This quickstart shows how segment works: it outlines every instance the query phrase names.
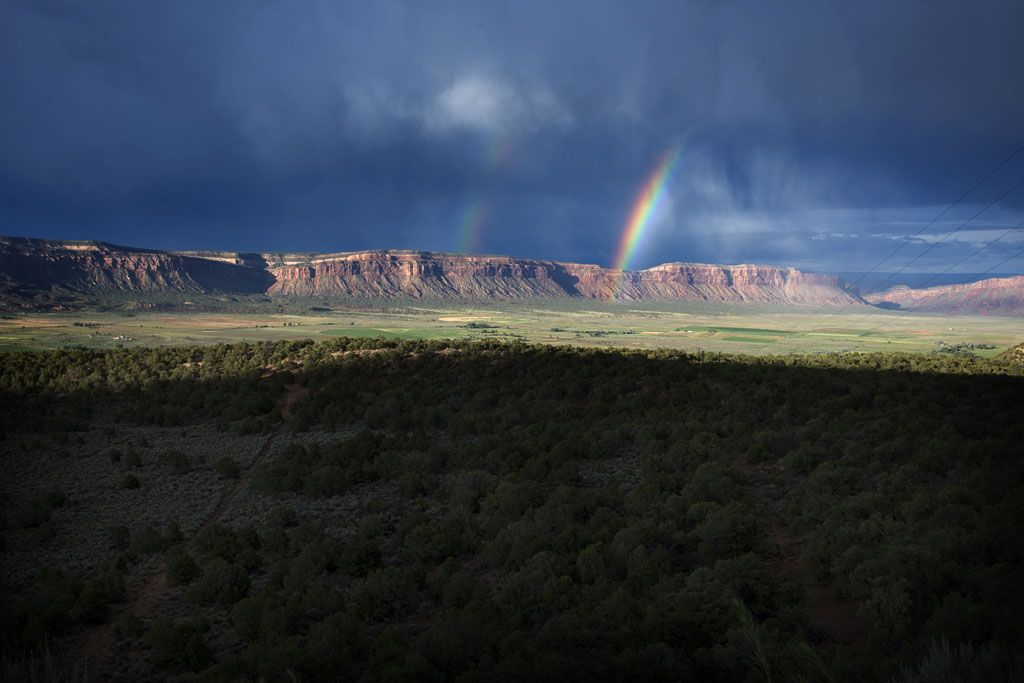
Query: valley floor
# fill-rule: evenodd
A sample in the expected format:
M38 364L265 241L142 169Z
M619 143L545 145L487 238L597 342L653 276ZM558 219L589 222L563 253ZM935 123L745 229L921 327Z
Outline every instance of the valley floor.
M64 348L100 349L286 340L330 336L438 339L498 339L592 347L655 348L761 355L804 353L897 351L932 352L959 347L984 358L993 356L1024 339L1024 320L1017 318L962 316L907 315L858 306L847 310L759 306L631 306L591 302L571 304L429 305L421 303L399 308L338 308L294 306L282 313L85 312L9 315L0 318L0 351Z

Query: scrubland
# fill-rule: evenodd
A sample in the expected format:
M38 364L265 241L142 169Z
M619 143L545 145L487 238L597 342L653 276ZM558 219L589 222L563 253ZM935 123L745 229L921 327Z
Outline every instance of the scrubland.
M13 678L50 661L53 679L136 680L798 680L910 680L926 666L973 667L991 681L1020 675L1024 606L1017 586L1024 553L1017 527L1023 517L1024 367L1010 356L986 359L954 354L842 354L747 356L666 350L618 350L486 341L325 338L226 345L10 353L0 356L4 476L1 484L4 675ZM784 325L745 334L773 335Z

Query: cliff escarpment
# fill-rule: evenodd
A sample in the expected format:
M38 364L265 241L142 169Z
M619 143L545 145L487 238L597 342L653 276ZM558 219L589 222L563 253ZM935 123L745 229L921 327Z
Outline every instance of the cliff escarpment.
M245 258L214 259L188 254L121 247L100 242L74 242L5 237L0 237L0 292L6 295L32 296L41 293L64 292L87 296L121 293L262 293L273 284L273 277L264 269L245 262Z
M994 315L1017 316L1024 314L1024 275L1005 278L992 278L971 283L939 286L922 289L912 289L905 287L896 287L883 292L868 294L864 298L873 304L889 309L936 313L947 315Z
M592 265L510 257L385 250L328 254L304 253L251 253L200 251L175 252L120 247L100 242L75 242L5 237L0 238L0 294L6 300L72 294L85 298L116 294L255 294L273 297L309 297L332 300L416 298L450 300L500 300L584 298L606 301L692 301L732 303L831 305L865 304L855 289L835 276L803 273L792 268L756 265L719 265L672 262L641 271L625 271Z
M584 297L601 300L646 301L706 301L730 303L841 304L862 303L855 290L835 276L806 274L791 268L748 265L730 266L672 263L641 271L622 271L591 265L502 257L416 252L377 251L348 254L322 255L300 260L293 255L281 255L278 260L266 255L275 280L270 293L296 296L391 297L497 299Z

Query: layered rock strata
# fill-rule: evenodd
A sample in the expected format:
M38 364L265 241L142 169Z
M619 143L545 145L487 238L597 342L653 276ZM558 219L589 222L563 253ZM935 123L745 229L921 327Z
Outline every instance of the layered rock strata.
M1024 275L1005 278L992 278L966 284L946 285L914 290L904 286L893 288L884 292L868 294L864 298L868 301L883 308L938 313L949 315L1001 315L1014 316L1024 314Z
M405 297L439 299L547 299L582 298L629 301L701 301L735 303L831 305L864 304L854 287L831 275L809 274L790 268L756 265L718 265L672 262L641 271L624 271L591 265L506 257L389 250L328 254L293 253L177 252L125 248L99 242L76 242L0 237L0 291L8 295L29 296L38 292L69 291L88 296L115 292L214 293L265 294L276 296L339 299L369 299Z

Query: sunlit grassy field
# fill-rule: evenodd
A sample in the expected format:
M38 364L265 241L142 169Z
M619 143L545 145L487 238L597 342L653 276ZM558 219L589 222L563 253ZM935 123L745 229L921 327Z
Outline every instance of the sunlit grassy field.
M946 345L970 344L995 347L973 350L977 355L992 356L1024 339L1024 320L998 317L949 317L901 314L862 308L837 312L815 309L693 305L657 306L621 305L587 301L582 303L429 305L421 302L394 308L319 310L293 314L151 313L75 312L15 315L0 319L0 352L68 347L109 348L271 341L327 335L440 339L516 339L537 343L636 348L667 348L696 351L766 354L893 351L934 352Z

